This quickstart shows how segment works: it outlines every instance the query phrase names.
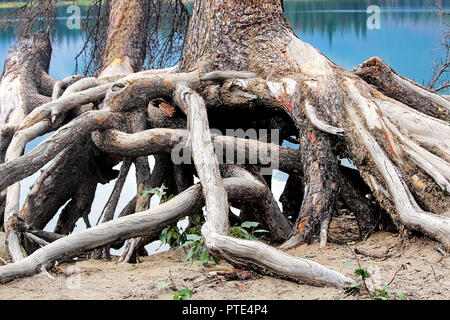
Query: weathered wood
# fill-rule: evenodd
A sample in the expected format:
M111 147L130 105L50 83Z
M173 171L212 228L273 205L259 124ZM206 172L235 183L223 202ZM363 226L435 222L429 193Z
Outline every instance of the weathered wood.
M148 156L143 156L135 159L134 163L136 170L136 174L137 194L135 212L139 212L147 210L150 206L150 198L147 194L143 193L151 188L151 180L150 167L148 163ZM119 260L119 262L127 263L133 260L138 259L137 254L138 256L137 249L141 246L143 239L139 237L127 241L126 247ZM135 111L130 115L128 124L130 132L139 132L146 129L146 122L144 112Z
M4 189L10 185L26 177L31 175L51 160L60 152L65 148L77 140L95 130L106 129L113 126L111 114L107 111L92 111L80 116L80 117L57 130L52 136L44 141L31 151L24 155L7 163L0 164L0 176L2 176L2 180L0 183L0 190Z
M83 91L74 93L60 98L42 105L31 112L23 121L20 127L22 129L27 128L41 121L48 119L54 121L58 114L65 112L88 103L95 102L105 97L108 90L111 86L111 84L105 84L100 86ZM58 113L53 113L56 109Z
M65 78L56 82L53 87L52 96L52 101L54 101L60 98L66 90L66 89L80 80L84 78L83 77L78 75L74 75Z
M40 246L43 247L49 244L50 243L30 233L25 233L25 236Z
M85 222L87 228L91 227L88 216L91 211L91 206L94 199L97 181L91 177L90 179L85 179L85 183L82 187L76 188L72 196L72 198L66 206L62 210L55 227L54 232L58 234L67 235L71 233L75 227L77 222L81 217Z
M354 68L354 72L368 83L373 85L384 94L411 107L427 115L444 120L450 120L450 102L438 94L406 78L399 75L379 57L373 57L364 62L360 65Z
M332 134L335 135L343 134L344 130L343 129L334 127L329 125L318 118L313 106L311 104L308 100L305 100L305 108L306 114L308 118L314 126L316 128L326 133Z
M360 239L365 240L373 233L376 232L380 222L385 222L384 214L378 204L374 203L370 188L365 183L361 177L359 171L341 166L340 171L342 174L340 179L338 180L340 199L345 205L355 216L358 224Z
M23 118L31 112L36 107L43 103L47 102L51 99L42 93L48 91L41 82L43 75L48 72L50 63L51 51L51 45L47 34L41 33L21 37L16 44L10 48L4 69L0 86L0 93L1 97L0 102L0 128L7 124L12 125L19 125Z
M23 276L29 276L34 274L40 272L42 267L47 268L55 261L75 256L81 252L104 246L111 243L141 236L158 236L162 229L176 222L194 209L203 206L204 202L201 191L201 187L199 184L189 188L169 201L148 210L119 218L72 234L57 240L38 250L24 259L16 263L7 265L0 268L0 281L8 281ZM244 189L252 185L247 181L236 178L230 178L230 180L226 180L225 187L233 189Z
M117 219L70 235L56 241L36 251L31 255L15 264L11 264L4 267L0 268L0 279L3 281L11 280L18 276L31 275L40 271L41 267L45 268L51 265L55 260L66 258L77 255L79 252L103 246L121 239L125 240L131 238L160 232L164 225L169 225L177 221L185 215L196 203L201 196L199 196L200 188L198 186L190 189L168 202L150 210Z
M304 192L303 187L303 183L301 175L295 175L291 174L288 178L283 192L280 197L280 201L282 205L283 209L283 214L291 220L289 221L295 221L297 218L300 211L301 206Z
M133 134L129 134L113 129L102 132L93 132L92 136L93 140L100 149L106 152L135 157L140 156L170 152L176 147L188 140L188 134L186 130L175 129L152 129ZM218 155L225 155L227 151L231 150L236 152L238 159L244 159L247 164L252 164L268 166L272 165L274 161L284 172L294 173L300 171L297 164L300 160L300 151L291 148L265 143L250 139L244 139L227 136L213 135L212 136L214 147ZM249 163L254 159L258 163Z
M187 115L191 149L198 175L201 182L207 210L206 221L202 228L202 233L205 247L214 255L222 257L232 264L240 264L247 267L251 266L261 270L266 270L293 279L342 287L347 286L351 279L338 273L313 262L290 256L274 248L259 242L236 239L227 235L229 225L228 218L229 206L219 169L218 161L215 157L208 122L205 103L197 93L185 87L178 87L174 97L177 104Z
M58 212L60 208L66 205L68 212L72 212L80 217L80 210L77 214L77 208L83 208L75 204L76 199L83 199L83 188L89 189L92 184L100 181L105 184L110 180L116 178L115 173L111 168L109 163L105 160L101 160L101 152L91 143L89 134L79 138L62 151L43 173L39 177L33 185L19 214L22 219L27 223L39 229L44 229L47 224ZM82 188L77 188L79 183ZM72 209L68 208L69 204Z
M15 225L13 222L19 211L20 187L20 182L16 182L16 183L8 187L5 202L4 223L6 236L8 245L8 252L13 262L23 259L23 256L20 243L20 235L19 230L15 230ZM49 123L42 121L31 127L16 132L6 153L5 162L8 163L15 160L23 154L26 144L33 139L47 132L49 128Z
M247 203L245 205L241 211L241 215L245 215L244 210L251 210L254 214L256 219L261 222L267 227L271 237L276 242L286 241L292 229L292 224L281 211L269 187L260 172L258 172L256 168L249 168L249 171L233 165L232 171L232 175L236 177L245 177L249 180L255 180L254 184L261 183L260 201Z
M367 111L367 102L363 102L359 99L345 103L345 107L348 117L348 121L354 124L354 132L357 136L359 140L368 150L370 159L385 183L389 193L388 197L395 209L398 216L392 217L399 220L408 228L422 231L426 234L441 241L446 248L450 248L450 220L448 217L424 211L417 204L409 189L399 175L396 167L384 151L374 136L369 130L380 125L379 117L369 118L372 114ZM354 84L349 78L346 83L354 98L361 96ZM373 180L372 188L377 190L376 195L385 198L377 188L375 180ZM364 123L369 123L368 129Z
M130 160L124 160L121 166L119 175L116 181L111 194L96 224L97 226L99 223L101 218L103 217L102 222L103 223L113 220L114 216L120 196L128 174L130 168L132 163Z
M0 163L4 162L5 154L14 134L18 129L24 118L35 108L41 104L51 100L48 96L49 86L53 86L55 80L48 76L51 53L52 49L48 35L43 33L39 33L33 35L20 37L15 45L10 48L8 52L8 57L5 63L0 85Z
M35 222L42 223L68 200L66 226L70 227L87 202L78 197L85 183L92 194L98 181L107 181L99 171L106 170L112 176L110 167L121 160L126 152L142 158L154 152L163 171L152 174L151 181L164 182L175 194L191 183L169 160L168 153L180 146L179 139L174 141L172 134L179 133L190 146L206 202L207 221L202 230L206 246L212 254L224 258L234 265L270 272L292 279L344 287L351 279L307 260L292 257L262 243L229 238L228 233L229 200L234 191L241 201L257 199L267 212L279 216L280 211L266 185L262 190L252 179L235 178L222 179L214 150L230 149L244 151L248 160L250 155L235 144L239 139L211 135L209 121L217 128L259 128L266 127L282 129L282 138L294 135L299 136L300 152L272 145L272 152L280 152L280 169L301 177L301 207L291 215L297 219L290 241L283 248L317 240L324 246L327 240L327 231L338 202L342 201L356 213L361 235L366 237L378 223L377 213L384 214L377 206L371 208L372 201L365 201L361 190L343 177L337 159L352 158L379 205L392 217L397 226L418 230L450 247L450 230L448 222L450 154L448 117L449 101L400 76L375 59L354 72L347 71L335 65L316 49L297 38L284 16L281 0L228 0L196 1L180 65L165 71L131 73L139 69L145 55L144 37L146 28L146 2L115 0L110 15L108 37L98 79L80 80L73 85L55 84L44 72L33 107L40 106L26 121L21 122L28 113L2 110L1 119L15 120L1 127L1 158L17 129L30 130L43 119L52 121L55 129L65 114L87 100L81 96L105 86L109 89L88 100L108 110L110 114L86 121L92 113L86 113L83 123L77 118L28 155L10 157L8 163L0 165L0 190L12 185L8 210L8 231L20 224L13 212L17 212L17 182L37 170L62 151L55 164L45 171L31 193L42 192L37 202L50 200L48 211L41 202ZM141 225L123 226L122 221L142 223L128 216L86 231L96 239L64 238L58 245L48 244L35 258L22 260L16 267L26 266L26 274L39 270L38 264L45 264L66 252L119 243L128 237L150 239L176 216L196 213L204 203L197 187L192 187L196 190L190 199L177 196L174 207L170 200L165 208L179 213L146 226L145 234ZM152 128L184 128L186 122L172 106L174 101L187 114L187 130L156 129L130 134L122 133L135 112L148 114L147 124ZM125 212L139 211L145 204L139 192ZM92 145L90 131L115 129L92 134L93 139L104 150L117 154L106 156ZM244 189L253 183L252 191L243 191L239 185L227 188L237 180L245 180ZM262 144L247 140L246 146L259 152ZM258 158L256 165L263 166L273 153ZM20 251L18 232L10 242ZM139 186L149 176L138 174ZM80 173L79 177L63 179L69 173ZM81 156L85 142L90 156ZM11 265L6 278L18 271ZM26 222L32 220L33 210L28 210ZM242 118L235 127L233 118ZM55 101L47 103L52 93ZM34 203L23 208L37 208ZM136 19L128 19L133 15L141 15ZM106 85L101 81L117 81Z

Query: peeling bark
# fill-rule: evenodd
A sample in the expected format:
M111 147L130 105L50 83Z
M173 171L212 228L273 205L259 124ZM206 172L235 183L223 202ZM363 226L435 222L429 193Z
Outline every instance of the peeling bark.
M398 74L381 59L376 56L366 61L354 69L354 72L368 83L373 85L381 92L387 96L403 103L427 115L444 120L450 120L450 102L443 97L424 87Z

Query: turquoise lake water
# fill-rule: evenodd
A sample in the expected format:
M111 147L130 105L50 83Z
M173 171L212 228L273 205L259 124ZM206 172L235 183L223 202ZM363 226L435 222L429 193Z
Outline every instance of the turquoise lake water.
M286 15L300 38L316 47L336 63L347 69L351 69L365 60L373 56L380 56L399 73L422 84L427 83L431 78L431 73L433 62L444 54L439 48L445 26L437 17L437 11L434 0L425 1L409 0L368 0L312 0L310 1L285 1L285 7ZM75 57L84 44L80 30L69 30L66 25L68 15L64 8L59 8L58 13L59 18L57 28L50 73L58 79L73 74L75 70ZM16 41L12 29L0 31L0 61L4 61L7 55L8 49ZM368 5L377 5L380 9L380 29L369 30L366 24L367 20L371 15L366 12ZM445 8L450 7L450 0L440 0L441 5Z

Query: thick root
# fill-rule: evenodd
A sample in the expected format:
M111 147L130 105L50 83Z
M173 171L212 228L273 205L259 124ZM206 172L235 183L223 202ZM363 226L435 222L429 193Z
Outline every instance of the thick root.
M222 257L231 263L243 266L256 266L259 270L263 269L293 279L341 287L345 287L353 280L336 272L310 261L292 257L276 249L258 242L235 239L227 235L229 224L228 220L229 206L219 169L219 165L215 156L208 123L204 101L198 94L184 87L179 87L175 94L175 100L180 107L187 115L190 134L190 143L195 164L203 189L207 210L206 221L202 228L205 246L212 254ZM278 261L283 261L279 265Z

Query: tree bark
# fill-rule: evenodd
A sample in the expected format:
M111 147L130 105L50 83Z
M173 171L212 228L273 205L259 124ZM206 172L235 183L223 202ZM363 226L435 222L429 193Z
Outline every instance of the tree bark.
M317 50L296 37L286 21L280 1L271 0L261 2L229 0L204 2L196 1L180 65L180 70L205 72L231 69L253 72L269 80L264 82L256 80L235 81L230 84L243 105L249 106L261 97L268 101L266 94L292 118L298 129L302 148L302 161L305 189L301 210L291 238L284 247L296 246L301 243L322 239L335 209L336 200L339 196L339 174L337 158L348 157L354 160L364 180L368 184L380 205L391 215L397 226L406 225L413 229L418 229L433 237L437 237L447 246L450 229L445 214L449 205L448 176L449 169L448 143L440 137L448 136L448 124L409 109L402 103L420 102L416 108L433 116L445 117L448 102L438 95L427 91L400 77L394 77L391 68L384 73L401 83L391 87L388 82L377 80L385 89L385 94L399 100L392 100L351 73L335 65ZM380 73L367 63L356 71L361 76L375 78ZM394 174L395 183L389 185L388 167L402 173ZM400 203L406 203L413 213L414 218L401 207ZM360 130L363 125L370 129L364 137ZM419 206L439 215L431 215L419 210ZM433 133L425 128L431 126L437 131ZM444 110L439 115L435 112L439 107ZM381 164L381 159L387 160L390 164ZM354 118L356 111L362 118ZM424 222L428 226L417 227ZM357 110L352 111L353 106L358 106ZM424 124L419 127L413 122Z
M22 36L10 50L5 64L0 86L0 163L15 159L21 155L27 142L35 137L40 132L48 130L47 124L40 124L23 132L19 132L20 124L29 113L40 105L49 101L54 81L48 74L51 54L50 38L44 32L30 36ZM20 234L16 227L15 221L19 210L20 183L16 183L8 188L5 197L5 204L0 215L3 215L4 224L8 246L8 251L13 261L21 260L23 256L20 244Z
M110 9L109 24L107 34L107 41L101 61L101 70L99 77L104 78L117 79L128 74L139 71L142 67L146 54L146 39L149 14L149 5L148 1L142 0L135 0L131 1L123 0L113 0L110 4Z

